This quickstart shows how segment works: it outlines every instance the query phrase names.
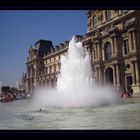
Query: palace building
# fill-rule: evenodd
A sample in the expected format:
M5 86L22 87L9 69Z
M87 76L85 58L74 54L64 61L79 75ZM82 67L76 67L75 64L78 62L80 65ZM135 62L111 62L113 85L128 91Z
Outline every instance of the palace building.
M76 36L77 41L82 41L83 45L86 49L91 55L91 63L94 77L99 84L109 83L113 85L116 89L120 90L122 89L128 91L130 87L133 89L135 94L140 94L140 10L86 10L87 22L87 32L84 37L79 35ZM32 91L39 86L47 85L54 86L56 85L57 78L60 71L61 66L60 61L61 56L67 53L69 41L65 41L58 46L53 46L52 42L47 40L38 40L34 45L29 48L29 52L26 64L27 68L27 72L22 79L24 88L28 92Z
M26 81L27 82L23 82L22 83L23 86L26 90L26 92L30 92L34 90L34 89L38 87L47 85L50 86L55 87L58 75L59 75L61 63L60 65L60 59L63 54L64 56L68 49L69 41L65 41L59 45L54 47L52 43L52 41L44 40L38 40L34 45L29 48L29 53L26 64L27 68L27 72L25 76L24 74L24 77L26 76L26 78L23 78L22 79L22 81L25 81L24 79L26 79ZM78 35L76 35L76 41L78 41L82 40L82 36Z
M118 90L123 89L127 91L128 91L130 87L134 90L134 93L140 93L140 11L138 10L88 10L86 14L87 16L87 29L86 38L83 42L89 49L91 53L92 57L92 62L94 69L94 78L95 76L97 82L101 84L107 83L108 82L114 85L114 87L118 89Z

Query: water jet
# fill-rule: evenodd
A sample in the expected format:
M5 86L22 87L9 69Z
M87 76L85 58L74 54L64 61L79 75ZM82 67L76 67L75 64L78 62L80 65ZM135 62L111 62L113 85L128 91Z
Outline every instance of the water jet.
M43 104L48 106L59 107L77 107L96 106L100 106L113 104L117 102L118 98L117 92L115 91L113 87L109 86L101 86L96 83L94 78L93 77L93 73L91 67L91 61L90 57L91 57L88 52L85 52L83 47L82 42L77 42L75 41L75 37L74 35L69 43L67 55L61 57L61 63L60 74L58 77L57 82L57 86L55 89L51 88L45 88L37 89L36 92L37 97L36 98L37 102L43 105Z

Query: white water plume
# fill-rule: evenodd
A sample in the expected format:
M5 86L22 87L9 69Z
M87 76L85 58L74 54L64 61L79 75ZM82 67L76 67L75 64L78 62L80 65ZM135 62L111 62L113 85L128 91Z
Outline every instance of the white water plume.
M55 107L75 107L96 106L100 106L104 105L113 104L117 102L118 98L117 92L115 91L113 87L109 86L100 86L96 84L94 79L93 78L93 73L91 67L91 63L90 56L87 51L86 54L84 50L81 42L76 43L75 38L76 37L73 37L69 44L68 52L67 55L62 57L61 60L61 65L60 74L57 81L57 85L56 89L48 88L49 87L38 89L36 92L35 96L35 100L36 104L41 105L43 105Z

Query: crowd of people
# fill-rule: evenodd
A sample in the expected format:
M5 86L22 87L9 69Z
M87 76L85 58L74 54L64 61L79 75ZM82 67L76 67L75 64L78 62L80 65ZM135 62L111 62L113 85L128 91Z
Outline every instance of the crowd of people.
M14 100L24 98L29 96L27 95L31 95L29 94L28 94L24 91L11 90L7 90L9 91L3 92L0 94L0 102L6 102L13 101ZM133 89L131 88L130 87L128 91L120 90L120 97L124 98L125 97L132 97L133 95Z
M133 93L133 89L131 88L130 87L128 91L123 91L125 90L120 91L120 96L123 97L132 97Z
M0 95L0 102L3 102L1 103L6 102L13 101L14 100L25 97L26 95L26 93L22 91L18 92L13 92L9 91L7 92L2 92Z

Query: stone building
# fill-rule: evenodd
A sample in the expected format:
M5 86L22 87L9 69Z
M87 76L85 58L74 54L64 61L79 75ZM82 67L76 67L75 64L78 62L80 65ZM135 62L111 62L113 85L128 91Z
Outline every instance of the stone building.
M140 93L140 10L86 10L87 22L87 32L84 37L78 35L76 40L82 40L84 46L90 53L92 57L91 62L93 71L93 75L96 80L99 84L109 83L113 85L117 89L129 90L130 86L133 89L135 94ZM46 84L51 86L55 86L60 69L60 60L61 56L65 54L68 49L68 45L69 41L65 41L58 46L53 46L51 41L43 40L39 40L34 46L29 49L29 55L26 63L27 67L26 82L26 90L27 92L31 91L35 88Z
M55 87L58 75L59 74L61 65L60 64L60 59L63 54L64 56L68 49L69 41L65 41L59 45L57 46L53 46L52 41L44 40L40 40L36 42L34 46L32 46L29 48L29 52L26 64L27 68L26 81L26 92L30 92L34 90L35 88L46 85L49 86ZM82 39L82 36L78 35L76 35L76 39L77 41Z
M84 45L87 47L90 52L92 56L92 61L94 73L94 76L97 82L101 84L105 83L109 83L113 84L116 89L121 90L119 89L129 90L130 86L133 89L135 94L140 93L140 11L138 10L89 10L86 12L87 20L87 30L86 37L83 41Z
M40 84L44 82L43 81L42 79L44 78L43 76L44 68L43 57L49 53L51 52L52 42L47 40L40 40L36 42L35 45L30 47L29 50L29 56L28 54L26 65L27 65L27 69L26 86L26 92L33 91L35 87Z

